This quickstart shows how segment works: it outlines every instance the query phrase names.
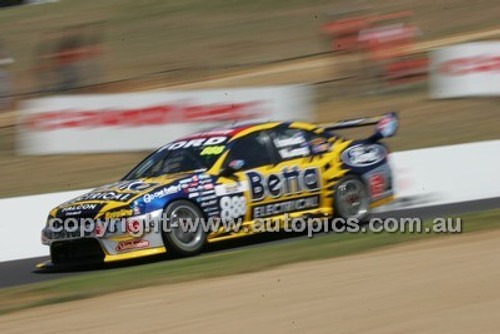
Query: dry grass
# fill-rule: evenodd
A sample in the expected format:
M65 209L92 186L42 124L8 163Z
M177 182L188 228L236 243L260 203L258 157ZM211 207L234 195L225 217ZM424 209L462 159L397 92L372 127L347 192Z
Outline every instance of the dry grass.
M66 0L57 3L35 6L23 6L0 10L0 26L1 36L16 61L12 71L18 91L32 90L35 85L33 69L36 50L41 39L49 32L59 32L88 22L101 23L100 29L103 33L104 56L101 62L105 71L103 80L117 80L180 67L190 67L196 70L162 74L154 78L164 83L181 81L187 78L201 78L223 72L235 64L244 64L286 58L329 50L328 43L319 36L319 26L325 22L325 11L352 6L352 2L345 0L264 0L259 1L237 0L171 0L167 1L147 0L140 1L132 0L88 0L84 1ZM500 8L495 0L467 1L463 0L419 1L413 0L397 3L387 0L370 1L374 11L386 12L391 10L412 9L416 15L413 20L422 30L422 40L430 39L466 31L482 29L497 25Z

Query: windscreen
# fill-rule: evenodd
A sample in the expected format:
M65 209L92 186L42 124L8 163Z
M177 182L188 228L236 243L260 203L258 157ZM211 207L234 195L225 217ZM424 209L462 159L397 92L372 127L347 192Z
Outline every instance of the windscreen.
M153 177L169 174L198 170L205 170L211 167L224 151L227 137L217 137L186 139L170 143L159 149L144 160L130 172L125 176L124 180Z

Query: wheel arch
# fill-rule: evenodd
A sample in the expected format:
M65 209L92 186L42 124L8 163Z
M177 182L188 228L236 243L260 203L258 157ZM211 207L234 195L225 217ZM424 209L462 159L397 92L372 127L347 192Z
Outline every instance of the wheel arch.
M201 206L199 202L195 201L192 199L185 197L176 197L168 200L166 202L163 207L163 211L165 212L166 208L171 204L175 202L181 201L185 201L189 202L195 206L202 212L204 220L205 219L207 218L207 214L206 213Z

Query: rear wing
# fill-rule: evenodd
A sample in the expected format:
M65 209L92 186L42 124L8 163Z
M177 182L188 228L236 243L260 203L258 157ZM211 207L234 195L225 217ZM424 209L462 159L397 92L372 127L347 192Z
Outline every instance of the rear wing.
M375 135L381 137L381 138L394 136L398 127L398 120L396 112L391 112L378 116L371 117L365 118L360 118L337 121L337 122L326 124L320 124L319 126L323 128L326 131L332 131L342 129L361 127L372 125L376 125L376 131Z

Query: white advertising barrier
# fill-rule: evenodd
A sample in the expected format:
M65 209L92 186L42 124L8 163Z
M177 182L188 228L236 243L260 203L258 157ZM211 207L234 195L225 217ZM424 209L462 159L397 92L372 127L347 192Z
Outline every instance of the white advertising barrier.
M40 256L44 256L49 254L49 248L41 244L41 231L45 224L50 210L56 206L64 202L83 194L89 190L78 190L74 191L62 192L0 199L0 210L6 213L0 222L0 262Z
M170 141L192 133L239 121L259 121L301 119L312 119L312 109L310 88L306 86L292 85L286 86L181 91L147 92L116 94L57 96L24 101L20 112L17 148L19 154L30 154L34 155L72 153L107 152L149 150L160 147Z
M489 198L500 197L500 173L498 172L500 164L500 140L398 152L391 154L390 159L395 175L396 201L392 204L382 207L378 211L386 211L414 207L420 207L469 201ZM44 225L49 211L55 206L89 190L74 191L12 198L0 199L0 210L2 217L0 224L0 261L6 261L25 258L49 255L49 248L41 245L40 232Z
M406 208L438 205L476 200L489 198L500 197L500 140L464 144L396 152L390 155L390 160L395 176L395 186L396 200L392 203L380 209L385 211Z
M430 59L430 93L433 98L448 98L478 96L495 96L500 95L500 42L479 42L475 43L469 43L446 47L432 51Z

